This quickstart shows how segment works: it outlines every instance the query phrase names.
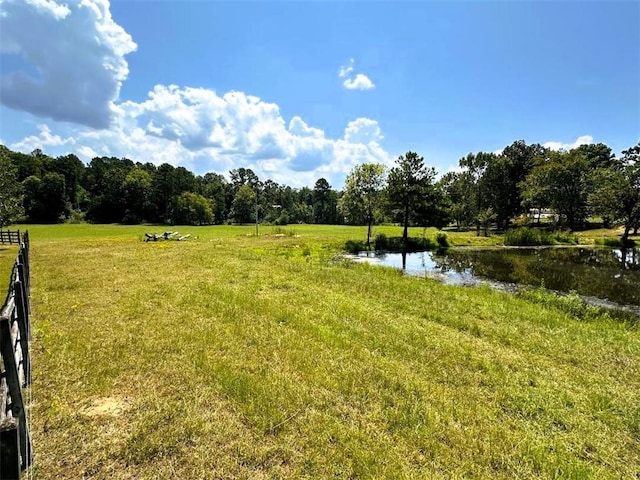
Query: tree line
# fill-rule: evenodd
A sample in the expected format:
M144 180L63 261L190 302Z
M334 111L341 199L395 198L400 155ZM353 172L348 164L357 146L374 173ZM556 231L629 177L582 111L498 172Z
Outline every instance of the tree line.
M372 224L394 221L404 226L403 237L407 237L407 227L413 225L442 227L452 223L459 228L475 228L486 233L491 226L505 231L519 217L544 212L554 212L558 225L574 229L584 227L589 216L599 215L607 225L624 225L624 240L640 227L640 143L622 152L618 159L605 143L582 145L568 151L552 151L538 144L528 145L519 139L499 153L478 152L459 159L459 171L447 173L438 180L436 171L413 151L399 157L390 170L381 164L360 164L348 174L343 191L337 191L322 177L312 187L292 188L269 179L262 181L249 167L230 170L228 177L215 173L196 175L183 167L135 162L127 158L95 157L86 166L74 153L53 158L38 150L25 154L0 145L0 226L21 219L32 222L88 221L98 223L118 223L207 224L264 222L276 224L303 223L368 225L367 242L370 242Z

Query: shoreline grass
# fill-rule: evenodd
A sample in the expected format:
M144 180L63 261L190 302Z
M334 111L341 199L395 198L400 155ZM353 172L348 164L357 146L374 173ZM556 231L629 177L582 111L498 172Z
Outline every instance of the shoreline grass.
M471 289L402 276L393 270L332 260L342 244L365 233L364 227L290 226L276 232L265 226L257 238L252 227L172 228L193 235L189 242L142 242L142 235L162 228L78 225L29 227L32 247L33 377L31 414L35 455L34 478L483 478L626 478L637 475L640 462L640 334L637 328L602 315L583 320L565 311L485 288ZM397 236L400 227L381 227L378 231Z

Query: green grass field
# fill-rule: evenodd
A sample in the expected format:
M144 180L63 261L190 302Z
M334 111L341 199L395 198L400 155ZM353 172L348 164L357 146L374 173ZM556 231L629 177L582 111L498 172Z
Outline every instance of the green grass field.
M640 473L640 333L637 326L601 316L581 321L549 303L544 306L487 288L462 288L400 275L397 271L336 260L336 253L347 239L363 240L366 228L319 226L262 227L256 239L253 227L175 227L193 236L186 242L143 243L143 232L162 232L158 227L62 225L30 226L33 324L33 382L30 412L35 453L34 478L198 479L261 478L595 478L636 478ZM455 244L491 244L494 240L452 233L448 236ZM380 227L376 231L399 236L399 227Z
M0 245L0 308L8 292L11 274L19 250L17 245Z

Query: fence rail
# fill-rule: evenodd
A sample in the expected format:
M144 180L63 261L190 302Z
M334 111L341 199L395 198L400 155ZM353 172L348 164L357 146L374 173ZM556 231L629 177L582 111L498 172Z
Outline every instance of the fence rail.
M32 464L32 455L28 417L26 413L23 390L31 384L31 372L29 348L30 332L30 284L29 261L29 233L3 231L2 239L4 243L5 233L18 234L20 249L11 273L10 284L6 300L0 312L0 479L19 479L21 471L25 470ZM8 234L6 238L16 238Z
M4 230L0 230L0 244L14 244L18 245L21 244L21 234L19 230L15 231Z

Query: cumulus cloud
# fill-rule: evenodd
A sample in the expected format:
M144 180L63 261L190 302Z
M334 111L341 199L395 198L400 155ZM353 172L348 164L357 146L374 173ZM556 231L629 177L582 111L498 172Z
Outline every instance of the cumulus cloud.
M378 142L383 139L379 125L377 121L370 119L361 117L353 121L349 122L345 130L344 139L349 142L356 143L368 144L372 142Z
M89 0L61 2L50 0L3 0L0 18L0 52L4 57L5 68L0 77L0 99L5 106L55 120L71 122L96 128L107 128L113 117L115 107L113 103L118 97L121 85L128 75L128 65L123 57L137 48L129 34L112 20L108 0Z
M70 148L76 144L76 140L72 137L63 138L59 135L53 134L48 126L43 124L38 126L39 132L37 135L28 136L12 146L14 150L25 152L31 152L36 149L40 149L44 151L52 147L66 146Z
M324 138L324 132L320 129L313 128L308 126L299 116L294 116L291 120L289 124L289 130L292 134L298 136L303 137Z
M565 143L554 141L547 142L542 145L546 148L548 148L551 150L564 150L568 151L575 148L579 147L581 145L594 143L592 135L584 135L577 138L575 142L571 143Z
M347 78L343 83L346 89L354 90L352 89L360 90L369 90L374 88L375 84L365 75L359 73L352 79Z
M23 152L39 148L52 155L75 152L84 162L101 155L131 158L135 161L181 165L199 173L210 171L225 173L240 166L253 169L262 179L270 178L278 182L293 186L311 185L322 175L336 188L341 188L345 177L356 164L366 162L389 163L390 157L380 144L383 137L377 121L366 118L358 118L348 123L341 138L327 138L323 130L309 125L298 115L285 122L278 105L241 92L234 91L219 95L213 90L185 87L157 85L149 93L147 99L141 102L128 101L115 105L113 122L108 129L80 129L72 137L64 138L43 126L38 135L29 137L9 147Z
M364 162L389 162L389 156L379 143L383 138L377 121L360 117L347 125L342 138L327 138L323 129L308 125L299 115L285 121L278 105L239 91L218 94L214 90L171 85L155 85L142 102L118 101L121 84L129 76L125 56L137 48L129 34L112 20L108 0L0 0L0 53L3 57L3 70L0 76L0 98L4 106L55 120L39 126L36 133L9 145L14 150L29 152L39 148L53 156L74 153L87 162L97 156L125 157L135 161L184 166L197 173L212 171L223 173L238 167L252 168L260 177L293 186L311 185L322 175L338 189L343 185L345 175L357 164ZM373 88L373 83L362 74L354 72L354 59L337 73L355 88Z
M342 82L344 87L350 90L369 90L375 88L375 85L367 75L360 73L353 75L355 66L355 62L354 59L350 59L349 65L339 67L338 76L346 79Z

